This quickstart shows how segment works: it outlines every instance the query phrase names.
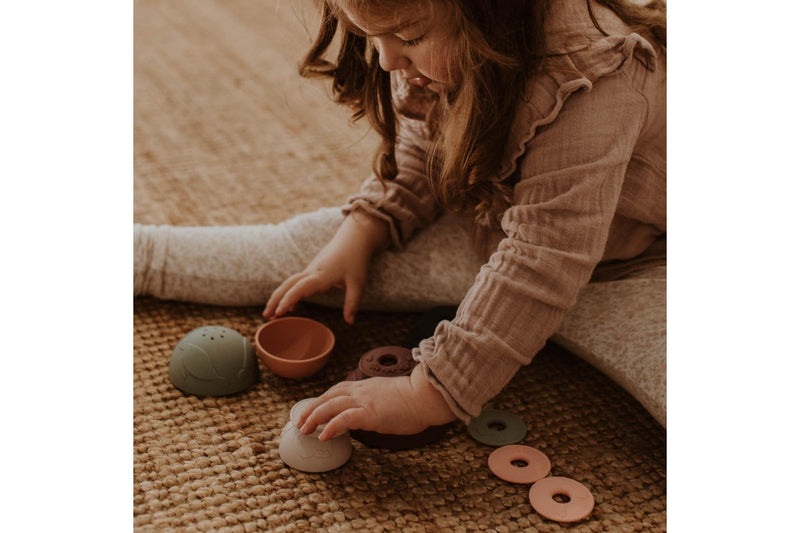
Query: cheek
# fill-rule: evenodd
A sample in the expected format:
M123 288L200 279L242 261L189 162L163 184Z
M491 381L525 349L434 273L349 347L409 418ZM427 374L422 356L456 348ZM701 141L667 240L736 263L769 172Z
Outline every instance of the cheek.
M432 52L428 59L428 66L430 73L434 78L443 82L452 83L458 83L461 79L461 72L457 62L445 52L440 50Z

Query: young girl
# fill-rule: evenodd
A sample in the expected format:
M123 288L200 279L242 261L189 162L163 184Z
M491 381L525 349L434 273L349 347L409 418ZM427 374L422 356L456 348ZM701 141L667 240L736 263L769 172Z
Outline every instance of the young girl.
M418 310L443 304L459 304L455 319L444 322L412 352L420 363L408 378L378 378L337 384L310 404L301 421L305 434L326 422L323 441L351 428L407 435L458 419L469 421L555 333L630 390L665 426L663 310L666 233L666 54L665 3L656 0L644 7L619 0L475 0L324 0L320 34L301 66L302 75L330 77L336 100L352 107L355 118L367 117L382 139L372 174L343 209L326 209L271 226L188 228L135 226L135 292L141 294L219 304L247 305L266 300L265 319L288 314L301 299L343 306L345 320L352 323L359 309ZM613 318L630 303L638 306L622 335L634 335L620 348ZM642 361L655 370L636 377L625 369ZM602 325L586 340L587 318ZM335 41L339 47L334 64L326 60ZM636 337L637 319L648 336ZM343 301L331 288L343 288Z

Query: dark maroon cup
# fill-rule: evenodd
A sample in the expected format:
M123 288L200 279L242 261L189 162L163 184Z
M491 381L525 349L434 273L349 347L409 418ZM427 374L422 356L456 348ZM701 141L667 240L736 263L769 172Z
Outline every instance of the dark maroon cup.
M347 375L346 381L358 381L375 377L400 377L410 375L417 363L413 358L410 349L398 346L383 346L366 352L361 358L358 367ZM376 432L360 430L350 430L350 436L370 448L380 448L395 451L421 447L441 439L445 435L448 425L432 426L417 434L409 435L384 434Z

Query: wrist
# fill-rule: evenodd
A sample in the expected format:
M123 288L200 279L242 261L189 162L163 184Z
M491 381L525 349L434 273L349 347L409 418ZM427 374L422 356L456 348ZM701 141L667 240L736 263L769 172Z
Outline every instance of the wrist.
M413 370L410 376L411 385L422 405L425 418L429 425L442 425L454 421L457 417L450 408L442 393L430 382L424 374L424 370L422 365L417 365Z
M349 213L345 220L345 224L356 231L366 239L371 248L375 251L385 249L390 244L390 230L388 222L369 213L362 209L356 208Z

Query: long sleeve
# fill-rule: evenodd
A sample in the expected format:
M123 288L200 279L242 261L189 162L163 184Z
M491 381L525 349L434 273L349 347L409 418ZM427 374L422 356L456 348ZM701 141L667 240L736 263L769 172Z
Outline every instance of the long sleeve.
M648 103L632 79L645 67L636 61L630 61L610 75L597 79L588 91L575 91L563 104L556 120L540 127L529 141L519 163L519 180L514 190L513 204L502 216L501 224L505 237L483 267L461 305L454 320L440 324L433 337L422 342L414 355L423 364L427 376L443 393L454 412L465 421L479 413L484 403L497 394L523 365L528 363L560 325L565 313L575 302L578 291L589 281L593 269L602 257L629 163L638 138L647 121Z
M359 193L349 198L344 210L345 214L358 207L389 223L392 245L397 249L402 248L416 231L427 226L437 218L441 211L430 192L427 179L425 158L430 142L430 136L424 121L398 113L398 126L395 155L399 172L394 180L382 182L374 173L364 181ZM393 90L396 102L403 99L408 100L407 83L393 74ZM417 102L418 107L425 102Z

